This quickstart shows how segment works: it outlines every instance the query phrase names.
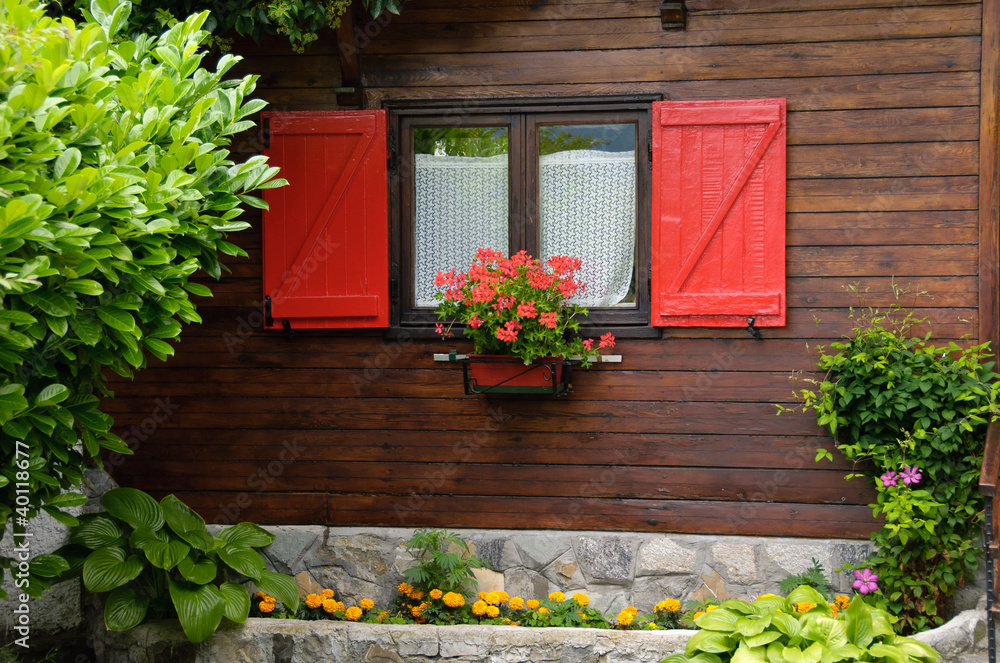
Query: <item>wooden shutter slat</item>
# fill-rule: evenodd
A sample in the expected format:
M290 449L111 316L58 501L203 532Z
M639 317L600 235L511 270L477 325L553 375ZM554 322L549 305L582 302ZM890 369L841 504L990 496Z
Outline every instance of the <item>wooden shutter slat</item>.
M753 316L756 326L780 326L785 324L784 239L785 191L785 99L654 102L653 141L652 324L656 326L745 326Z
M309 317L317 310L334 310L342 317L362 316L366 317L378 315L379 307L379 300L377 296L371 295L366 296L362 295L353 296L349 295L334 295L330 296L313 296L299 297L286 301L280 311L281 315L291 317Z

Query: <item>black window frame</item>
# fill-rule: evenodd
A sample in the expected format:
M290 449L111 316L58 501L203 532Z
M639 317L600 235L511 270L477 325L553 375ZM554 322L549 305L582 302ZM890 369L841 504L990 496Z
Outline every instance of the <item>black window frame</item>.
M414 307L413 271L414 267L413 216L414 184L412 130L420 126L509 126L509 251L513 253L523 248L534 256L538 255L538 215L537 128L543 125L636 123L636 306L626 308L589 308L589 316L581 321L590 335L607 328L626 335L630 329L637 335L658 335L650 323L650 281L652 178L652 102L660 100L661 95L636 95L626 97L596 98L505 100L468 100L432 102L398 102L386 105L389 115L389 183L390 191L391 327L413 330L432 328L438 321L433 308Z

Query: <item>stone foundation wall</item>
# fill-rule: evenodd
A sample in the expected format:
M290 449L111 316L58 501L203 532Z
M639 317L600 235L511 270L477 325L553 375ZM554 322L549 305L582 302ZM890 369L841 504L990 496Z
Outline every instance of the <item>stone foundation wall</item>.
M778 583L787 576L811 568L813 558L821 564L838 590L849 594L852 575L832 573L846 563L860 562L869 556L871 548L867 541L619 533L578 531L456 530L476 555L488 562L492 570L478 570L479 590L499 589L524 598L543 598L553 591L588 593L595 608L612 615L628 604L648 613L655 603L666 597L700 600L708 598L751 597L778 590ZM369 528L281 527L268 528L278 536L265 552L276 570L295 575L303 592L332 587L347 604L371 597L378 606L389 606L396 594L396 586L405 579L402 572L415 562L404 546L413 533L411 529Z

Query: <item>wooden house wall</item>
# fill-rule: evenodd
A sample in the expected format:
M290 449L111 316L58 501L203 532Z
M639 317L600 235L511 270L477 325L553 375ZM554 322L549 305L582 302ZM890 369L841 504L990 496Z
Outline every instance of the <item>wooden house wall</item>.
M788 98L787 261L788 323L754 341L743 329L667 328L661 338L620 339L621 362L574 373L572 395L553 399L464 397L458 367L432 361L432 353L466 345L413 336L392 339L375 332L294 332L262 330L260 221L235 239L250 252L199 306L205 324L186 329L174 359L143 371L132 384L120 380L106 406L137 453L129 460L113 459L119 481L177 495L213 520L303 524L633 530L768 535L866 537L873 528L870 487L844 480L847 462L814 463L815 449L833 444L808 415L776 415L775 403L791 403L790 373L814 368L817 347L851 330L850 306L891 304L893 283L929 296L902 299L928 321L914 329L944 339L991 337L996 324L980 320L980 119L983 3L964 0L905 2L868 0L689 0L686 31L663 31L655 0L558 0L542 3L519 0L411 0L401 16L377 23L356 19L365 105L373 108L389 100L662 94L664 99ZM262 74L258 92L278 109L333 108L340 80L337 45L328 37L301 56L250 45L243 69ZM844 286L856 283L869 292L861 299ZM253 137L245 137L241 150L256 150Z

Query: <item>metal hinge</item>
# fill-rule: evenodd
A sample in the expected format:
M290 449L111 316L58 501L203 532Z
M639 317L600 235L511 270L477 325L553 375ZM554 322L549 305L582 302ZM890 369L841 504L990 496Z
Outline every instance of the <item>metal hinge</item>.
M394 301L398 298L399 290L399 268L397 263L393 262L390 268L389 293L390 300Z
M264 148L270 148L270 135L269 118L264 118L262 125L262 144Z

